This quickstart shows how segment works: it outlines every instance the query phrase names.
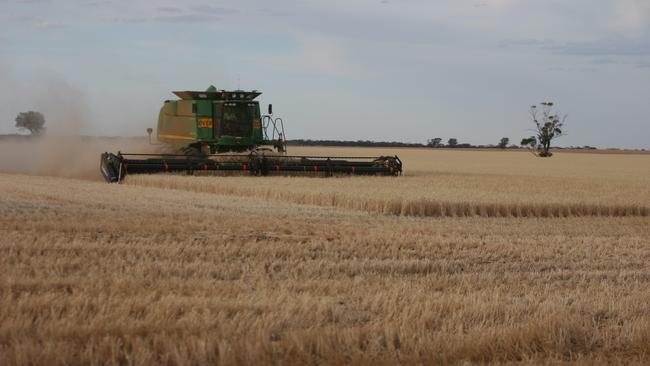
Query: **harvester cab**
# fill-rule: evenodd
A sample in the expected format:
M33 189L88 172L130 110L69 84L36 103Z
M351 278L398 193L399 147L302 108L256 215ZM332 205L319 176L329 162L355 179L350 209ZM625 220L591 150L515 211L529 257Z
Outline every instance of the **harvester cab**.
M160 110L156 134L157 142L172 149L172 154L103 153L101 157L100 166L101 172L107 182L119 182L128 174L135 174L184 171L190 174L202 171L241 171L255 175L288 174L331 175L335 173L370 175L402 175L402 163L397 156L361 157L287 156L286 139L283 120L273 116L272 104L268 106L268 114L262 116L257 98L262 92L237 90L232 91L220 90L211 85L206 91L177 91L173 92L180 100L166 100ZM147 129L150 144L153 130Z
M181 99L166 101L160 110L157 129L157 140L187 155L204 155L231 152L240 152L251 151L266 145L280 153L286 152L283 124L281 118L273 118L271 114L262 116L257 98L261 93L255 90L251 91L236 90L234 91L218 90L211 85L206 91L178 91L172 92Z

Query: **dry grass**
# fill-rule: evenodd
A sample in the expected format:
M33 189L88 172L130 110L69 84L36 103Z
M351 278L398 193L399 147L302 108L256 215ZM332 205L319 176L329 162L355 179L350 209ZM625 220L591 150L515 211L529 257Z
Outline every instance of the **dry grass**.
M557 152L551 159L540 159L525 151L503 151L499 150L481 151L417 148L349 148L327 147L291 147L290 153L294 155L329 155L338 156L363 155L368 156L397 155L405 162L407 175L454 174L476 174L502 176L524 176L546 178L580 178L602 180L612 179L623 182L650 181L650 172L645 168L650 160L650 154L619 154L569 153Z
M553 159L542 159L520 152L495 152L395 149L394 153L401 155L406 167L406 176L397 178L375 177L350 177L324 180L299 177L194 177L161 175L128 177L127 184L269 199L278 201L353 209L367 212L409 216L427 216L538 217L603 216L650 216L650 168L650 155L557 154ZM379 155L374 149L334 149L320 148L316 150L304 148L293 154Z
M399 178L320 179L235 177L198 180L195 186L185 177L147 177L123 186L56 178L0 174L0 353L0 364L168 364L454 364L475 363L598 364L609 363L646 364L650 363L649 272L650 217L498 217L487 219L480 216L425 218L375 214L317 202L282 202L277 192L307 193L320 182L326 191L366 200L365 189L396 198L401 183L407 198L418 181L430 183L422 188L425 198L444 191L446 203L463 196L467 202L490 203L491 190L481 193L481 179L494 173L467 172L461 162L440 181L437 172L423 165L418 175ZM642 176L567 177L571 172L554 166L556 185L577 192L581 183L598 190L590 195L564 197L572 204L648 206ZM508 176L518 182L509 189L523 193L499 197L506 204L532 204L525 192L541 176L529 171ZM213 187L197 193L199 185L233 187L254 192L222 192ZM618 195L607 195L608 184L619 187ZM177 184L175 189L135 186ZM497 171L493 185L507 172Z

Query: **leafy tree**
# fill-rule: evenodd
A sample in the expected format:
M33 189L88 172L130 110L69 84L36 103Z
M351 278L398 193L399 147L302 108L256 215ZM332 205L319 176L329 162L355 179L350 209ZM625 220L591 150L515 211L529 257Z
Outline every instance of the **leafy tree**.
M437 137L428 141L427 145L431 147L438 147L442 146L442 138Z
M531 149L531 151L534 151L536 149L537 145L537 139L535 136L531 136L527 138L523 138L520 143L521 146L527 147Z
M450 138L447 143L448 146L454 148L452 147L456 147L458 144L458 140L455 138Z
M498 147L502 149L506 149L510 141L508 137L503 137L497 145L497 147Z
M44 129L45 119L43 115L39 112L31 111L19 113L17 117L15 118L16 126L17 127L22 130L29 130L32 135L35 135L39 133Z
M548 157L552 156L550 149L552 140L564 135L563 129L567 116L560 118L558 112L553 112L552 108L554 104L553 102L542 102L539 107L534 105L530 107L530 117L535 126L534 131L537 135L522 139L521 144L525 146L529 146L533 151L536 151L538 156L543 157Z

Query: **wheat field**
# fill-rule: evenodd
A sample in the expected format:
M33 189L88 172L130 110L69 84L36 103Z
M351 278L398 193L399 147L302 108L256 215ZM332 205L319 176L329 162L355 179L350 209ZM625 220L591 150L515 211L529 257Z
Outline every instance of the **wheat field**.
M300 177L267 177L263 179L248 177L203 177L176 175L128 176L127 184L269 199L277 201L338 207L376 213L410 216L560 217L575 216L650 216L650 155L558 154L555 159L536 159L526 152L432 150L428 149L389 149L392 153L400 155L405 162L405 176L397 178L375 177L342 177L325 180ZM387 151L379 149L303 148L292 154L366 155L377 156Z
M109 364L113 365L386 364L648 364L650 360L650 190L650 155L558 154L549 160L518 152L388 150L401 156L407 174L402 177L344 177L326 178L271 177L129 176L122 186L78 179L0 173L0 365ZM291 153L378 155L386 150L302 148Z

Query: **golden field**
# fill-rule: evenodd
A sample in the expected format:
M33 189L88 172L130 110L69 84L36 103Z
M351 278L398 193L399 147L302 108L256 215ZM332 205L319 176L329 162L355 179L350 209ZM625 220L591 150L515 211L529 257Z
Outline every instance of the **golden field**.
M524 152L370 149L292 148L291 154L373 155L398 154L405 164L405 177L343 177L327 178L267 177L129 176L122 186L84 180L0 173L0 364L162 364L166 365L235 364L454 364L477 363L510 364L646 364L650 362L650 194L650 155L556 153L551 159L538 159Z
M396 154L404 161L405 176L397 178L375 177L347 177L324 180L301 177L269 177L262 180L243 177L131 176L126 182L130 184L269 199L278 201L355 209L369 212L413 216L486 216L525 217L608 216L650 216L650 155L558 154L551 159L539 159L524 151L464 151L423 149L309 148L292 148L291 154L313 154L341 156Z

